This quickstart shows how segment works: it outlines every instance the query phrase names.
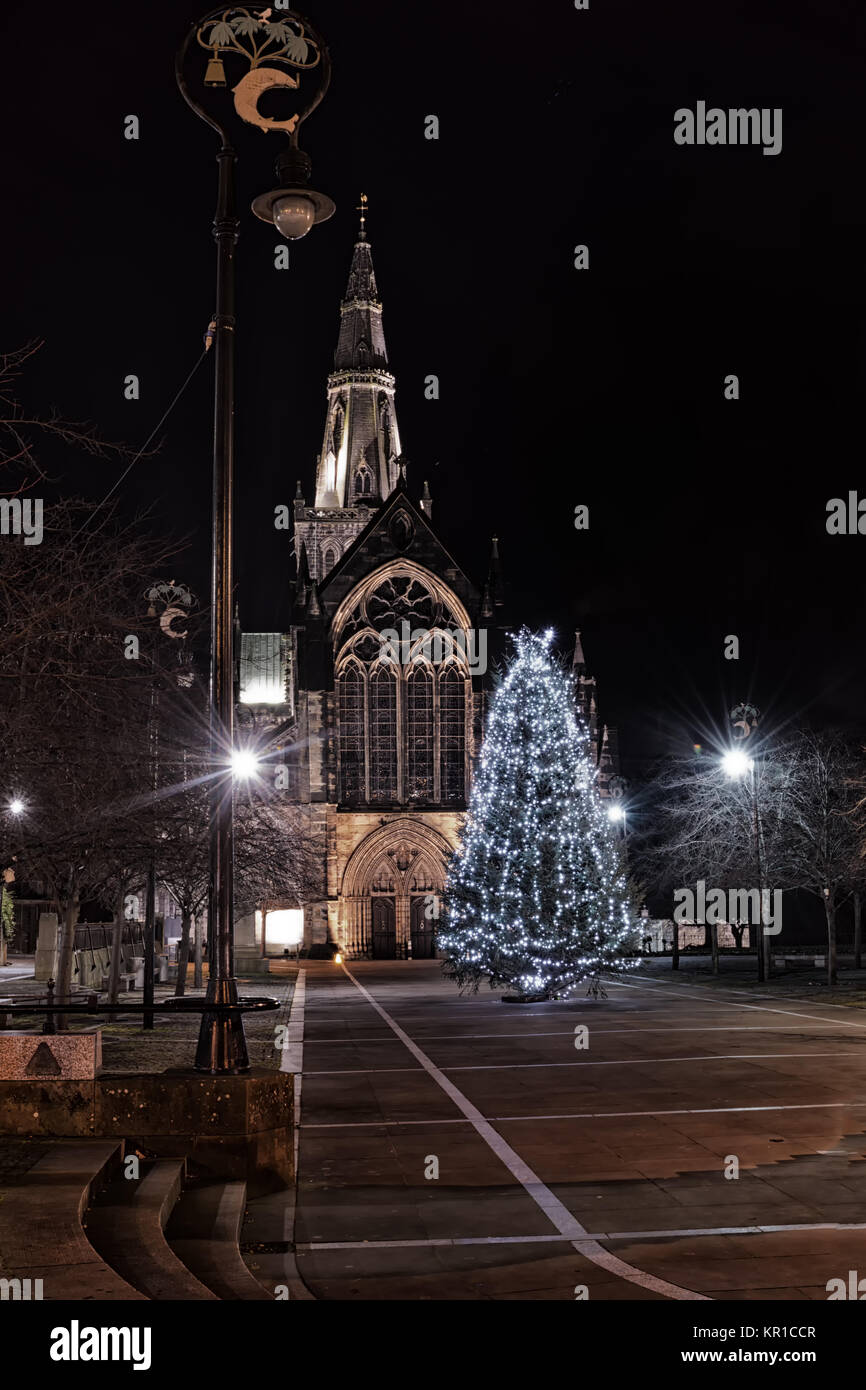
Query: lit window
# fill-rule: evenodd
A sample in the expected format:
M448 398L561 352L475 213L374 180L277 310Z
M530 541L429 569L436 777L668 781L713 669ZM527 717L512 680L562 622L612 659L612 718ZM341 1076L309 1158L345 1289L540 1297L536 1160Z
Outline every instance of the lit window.
M433 687L430 672L419 663L410 669L407 679L407 750L408 754L407 781L408 798L433 799Z
M345 803L354 804L366 799L365 782L365 733L364 678L359 668L353 664L346 669L339 682L339 700L338 705L340 756L341 800Z
M465 679L456 665L450 664L441 669L439 680L440 726L440 793L442 801L464 801L465 794Z
M378 665L370 676L370 800L389 801L397 800L397 691L396 680L389 665Z

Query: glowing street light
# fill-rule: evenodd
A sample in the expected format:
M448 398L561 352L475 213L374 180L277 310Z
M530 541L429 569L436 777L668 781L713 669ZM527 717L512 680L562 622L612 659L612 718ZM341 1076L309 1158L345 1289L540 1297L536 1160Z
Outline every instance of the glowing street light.
M240 779L248 779L254 776L259 764L259 759L251 749L239 749L234 752L231 763L233 775Z
M729 777L740 779L753 770L754 762L740 750L732 749L724 755L722 762L723 769Z
M8 809L12 815L19 816L25 811L25 804L20 798L14 798L9 804Z
M625 810L621 805L617 804L610 807L608 813L609 819L613 822L619 823L625 821Z
M729 778L740 780L748 776L751 805L755 861L759 880L758 890L761 909L757 935L758 981L763 982L770 975L769 938L764 929L763 914L763 893L764 871L762 861L762 836L755 766L755 761L738 748L732 748L727 751L722 759L722 768ZM743 729L742 738L750 737L757 725L760 713L753 706L741 705L732 710L733 727Z

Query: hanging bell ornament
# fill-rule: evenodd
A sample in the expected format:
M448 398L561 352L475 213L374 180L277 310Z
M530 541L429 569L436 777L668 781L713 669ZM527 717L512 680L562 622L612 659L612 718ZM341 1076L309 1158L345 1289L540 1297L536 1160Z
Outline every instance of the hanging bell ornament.
M218 51L214 49L213 56L209 59L203 84L207 87L224 87L226 84L224 66L222 60L218 55Z

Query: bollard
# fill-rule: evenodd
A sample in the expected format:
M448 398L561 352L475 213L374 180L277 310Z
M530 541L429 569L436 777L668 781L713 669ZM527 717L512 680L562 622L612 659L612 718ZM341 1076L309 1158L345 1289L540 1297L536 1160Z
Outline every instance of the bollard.
M52 1012L48 1012L42 1030L43 1034L54 1035L56 1031L55 1016ZM47 1003L50 1009L54 1004L54 998L55 980L52 978L47 981Z

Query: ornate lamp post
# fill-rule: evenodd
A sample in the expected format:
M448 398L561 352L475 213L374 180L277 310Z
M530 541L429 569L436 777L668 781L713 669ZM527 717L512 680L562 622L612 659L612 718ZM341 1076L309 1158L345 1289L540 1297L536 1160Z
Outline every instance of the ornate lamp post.
M233 955L233 841L232 768L234 720L232 596L233 578L232 529L234 446L235 251L239 230L235 189L236 154L227 127L238 119L265 132L280 131L289 137L289 148L277 158L277 189L254 200L253 212L272 222L285 237L296 240L335 211L331 200L309 188L310 159L298 146L298 127L323 98L330 80L329 52L309 22L291 10L224 6L210 12L190 30L176 57L176 80L187 105L219 135L217 207L213 230L217 246L216 299L213 327L215 362L213 464L213 538L211 600L210 740L213 768L210 790L210 880L208 920L213 947L206 1001L222 1007L203 1013L195 1063L197 1070L214 1074L247 1071L249 1064L241 1012L230 1007L238 1002ZM259 113L259 100L274 88L291 94L299 109L281 120Z

